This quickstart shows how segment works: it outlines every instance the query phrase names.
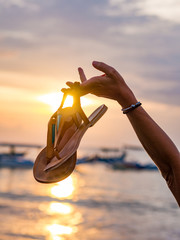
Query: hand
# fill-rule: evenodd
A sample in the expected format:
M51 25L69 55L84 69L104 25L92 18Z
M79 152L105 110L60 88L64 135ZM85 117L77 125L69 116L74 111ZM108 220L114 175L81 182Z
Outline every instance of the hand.
M123 108L128 106L137 102L137 101L134 95L130 89L125 82L121 75L113 68L104 63L93 61L93 66L104 73L103 75L93 77L88 80L87 79L82 68L78 69L81 81L82 82L80 86L81 91L82 95L86 94L91 93L99 97L103 97L111 99L118 101ZM74 83L70 82L65 83L70 87L73 85L73 84Z

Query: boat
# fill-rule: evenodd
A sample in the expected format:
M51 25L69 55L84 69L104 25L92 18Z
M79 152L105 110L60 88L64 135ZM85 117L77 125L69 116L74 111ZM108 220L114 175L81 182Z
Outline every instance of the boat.
M77 165L82 164L93 163L97 161L96 155L94 156L87 156L80 158L77 159L77 164L76 162Z
M32 168L34 163L33 162L32 160L24 158L26 153L25 151L21 152L17 152L16 150L17 146L19 148L41 148L41 146L39 145L29 144L25 144L7 143L0 143L0 147L7 148L9 148L9 151L1 152L0 155L0 168Z
M143 151L143 148L141 147L135 146L131 146L127 145L121 149L115 148L101 148L100 151L102 153L91 156L84 157L77 160L77 164L92 163L98 162L100 163L104 163L108 166L115 170L156 170L158 169L154 163L152 163L142 164L136 161L127 161L128 150Z
M124 160L126 156L126 152L121 150L122 149L116 148L107 148L103 147L98 149L97 149L95 154L89 156L85 156L77 159L77 164L91 163L98 162L109 164L112 164L116 162L120 162L124 161Z
M116 170L158 170L158 169L155 164L151 163L145 164L141 164L137 162L121 162L123 163L116 162L118 163L114 163L112 166L113 169Z
M104 163L112 165L112 164L122 162L120 163L124 162L124 160L126 156L126 152L121 153L120 155L116 156L105 156L107 157L100 155L96 154L96 155L81 157L83 158L78 158L77 161L77 165L80 164L88 163L92 163L97 162Z
M99 156L95 157L98 159L95 161L102 162L109 164L121 163L121 164L125 162L125 158L127 153L125 152L124 152L120 155L116 156L112 157L112 156L107 157L103 157Z

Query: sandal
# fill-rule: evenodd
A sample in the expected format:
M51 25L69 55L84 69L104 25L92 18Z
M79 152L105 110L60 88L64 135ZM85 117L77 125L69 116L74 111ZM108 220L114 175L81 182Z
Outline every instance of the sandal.
M80 91L79 85L81 84L76 82L70 89L66 89L64 94L63 99L59 108L52 116L49 121L48 126L47 143L47 147L41 151L36 160L34 166L34 176L37 181L44 182L56 182L64 179L71 174L75 167L76 163L76 152L79 146L81 140L83 136L87 129L95 124L103 115L106 112L107 108L104 104L98 108L87 118L81 107L80 102ZM72 95L74 100L72 107L63 108L64 103L67 95Z

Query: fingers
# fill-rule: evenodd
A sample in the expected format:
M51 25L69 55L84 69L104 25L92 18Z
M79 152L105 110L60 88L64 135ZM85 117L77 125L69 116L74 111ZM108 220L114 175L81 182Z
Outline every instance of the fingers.
M66 82L66 85L70 87L71 88L74 84L74 82L68 82L70 81Z
M112 84L112 82L114 79L116 84L116 80L119 80L124 81L120 74L112 67L102 62L93 61L93 66L98 70L102 71L104 74L100 76L93 77L87 80L87 79L84 72L82 68L78 68L81 84L80 85L80 90L82 95L84 95L88 93L93 93L94 95L97 91L95 90L98 89L100 90L100 86L104 84L107 87L108 84ZM67 86L71 88L73 88L74 83L72 82L66 82ZM62 89L62 92L65 92L65 89ZM108 82L112 81L111 82L111 83Z
M82 68L78 68L78 70L81 82L82 82L80 86L81 91L81 95L85 95L89 93L90 93L91 86L92 84L91 85L91 80L87 80L87 79L84 72Z
M80 79L82 83L86 81L87 79L84 72L82 68L78 68L78 72L79 72Z
M112 78L117 78L121 77L119 73L112 67L102 62L94 61L93 61L92 65L97 69L103 72L108 76Z
M64 94L67 90L66 88L62 88L61 90Z
M67 86L69 86L70 88L75 84L72 82L66 82ZM64 93L66 93L68 89L69 88L63 88L60 90Z
M69 89L70 90L73 89L75 84L75 83L79 83L80 85L80 83L79 82L72 82L68 81L67 83L66 81L66 85L70 88L63 88L60 90L64 93L68 93L66 92L70 93ZM80 91L80 95L82 96L88 93L88 91L85 91L87 90L83 88L85 87L81 87L81 85L78 86L80 87L78 87ZM89 81L84 81L82 84L83 86L83 84L87 85L85 84Z

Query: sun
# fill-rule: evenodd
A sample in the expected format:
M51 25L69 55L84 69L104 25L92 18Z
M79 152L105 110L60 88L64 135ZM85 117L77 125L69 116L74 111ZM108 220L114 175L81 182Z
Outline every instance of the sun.
M52 93L50 93L42 95L37 97L37 100L46 104L48 104L51 108L52 112L55 112L58 108L59 107L63 97L63 93L59 92L60 93L54 92ZM81 97L81 105L84 106L90 105L92 102L89 98L83 97ZM64 107L72 106L73 102L73 97L71 96L67 96L66 100L64 104Z

